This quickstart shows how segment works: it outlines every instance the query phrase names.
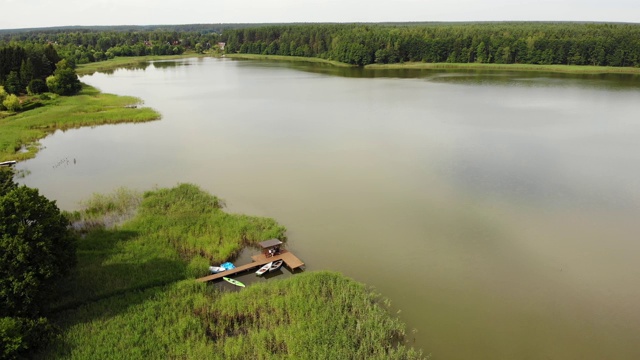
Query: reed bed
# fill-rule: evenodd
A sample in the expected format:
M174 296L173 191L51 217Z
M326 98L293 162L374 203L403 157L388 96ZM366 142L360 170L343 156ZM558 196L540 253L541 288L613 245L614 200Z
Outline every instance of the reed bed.
M89 229L79 241L78 267L61 288L54 303L52 319L61 331L59 337L38 354L35 358L78 359L98 358L123 359L176 358L223 359L421 359L422 354L406 345L404 325L388 314L388 304L364 285L336 273L326 272L303 273L290 278L251 285L239 292L225 290L215 284L196 283L193 278L205 271L210 262L209 257L223 252L215 247L228 248L227 256L243 246L272 237L283 237L285 229L273 220L223 213L223 201L193 185L182 184L170 189L159 189L142 194L122 189L108 196L97 195L84 204L85 209L75 214L76 218L98 218L100 214L126 212L133 202L140 201L134 218L112 228L96 227Z

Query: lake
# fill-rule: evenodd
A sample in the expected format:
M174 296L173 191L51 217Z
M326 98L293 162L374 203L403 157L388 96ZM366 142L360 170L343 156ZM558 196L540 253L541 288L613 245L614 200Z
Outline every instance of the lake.
M437 359L640 359L640 152L640 78L621 75L597 76L471 71L368 71L309 64L247 61L205 58L153 63L147 66L82 77L83 81L106 92L139 97L162 114L161 121L59 131L41 141L43 148L36 158L19 164L17 169L30 171L20 182L36 188L69 211L94 192L107 193L122 186L143 190L191 182L226 200L228 211L272 217L288 228L289 248L307 264L307 270L336 270L367 284L392 301L392 310L408 325L407 340Z

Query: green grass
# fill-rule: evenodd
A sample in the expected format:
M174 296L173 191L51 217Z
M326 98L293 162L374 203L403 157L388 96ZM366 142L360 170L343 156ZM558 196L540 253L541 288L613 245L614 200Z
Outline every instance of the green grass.
M75 219L96 218L99 213L126 213L133 203L140 201L139 208L131 220L112 228L92 228L79 242L78 267L65 283L53 306L52 320L62 329L59 338L38 354L35 358L78 359L100 358L119 359L177 358L218 359L414 359L422 356L405 345L403 324L388 315L387 303L364 285L336 273L324 272L302 273L285 280L273 280L250 285L239 292L222 291L214 284L196 283L193 278L205 272L212 255L222 253L214 248L229 244L235 249L272 237L284 237L284 229L273 220L224 213L219 199L191 185L183 184L174 188L149 191L142 196L132 191L118 190L114 195L96 196L85 204L86 210L74 214ZM196 233L201 242L190 241Z
M609 73L632 74L640 74L640 68L624 67L585 66L573 65L545 65L523 64L493 64L471 63L434 63L412 62L398 64L371 64L364 67L368 69L453 69L476 70L496 70L519 71L530 71L553 72L583 74L602 74Z
M211 54L200 54L191 52L179 55L143 56L127 57L117 57L104 61L82 64L77 66L76 71L78 75L88 75L99 72L111 71L120 68L134 67L138 65L152 61L165 60L172 60L188 58L215 56Z
M34 157L38 150L37 141L58 129L64 130L77 127L128 122L143 122L155 120L160 118L160 114L149 108L142 108L131 106L140 103L140 99L126 96L119 96L101 93L96 89L87 85L83 85L83 89L78 95L69 97L52 95L50 99L37 101L42 105L30 110L0 118L0 161L11 160L22 160ZM27 151L19 151L24 147Z
M301 62L318 63L327 64L339 67L354 67L356 66L336 61L318 58L310 57L289 56L275 55L246 54L226 54L225 57L230 58L238 59L255 60L265 60L284 61Z
M581 74L604 74L608 73L627 74L640 74L640 68L624 67L589 66L575 65L546 65L524 64L500 64L468 63L435 63L413 62L405 62L407 63L387 64L374 64L366 65L365 68L373 70L382 69L449 69L472 70L496 70L519 71L530 71L551 72ZM353 67L353 65L325 59L304 57L272 55L244 54L227 54L226 57L231 58L257 60L291 61L330 64L339 67Z

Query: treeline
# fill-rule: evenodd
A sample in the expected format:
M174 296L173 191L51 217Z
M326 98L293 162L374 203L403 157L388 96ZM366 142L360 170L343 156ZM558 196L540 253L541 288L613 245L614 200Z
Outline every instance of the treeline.
M314 57L323 58L361 66L374 63L382 64L407 62L454 63L541 64L586 65L628 67L640 67L640 24L549 23L450 23L446 24L387 25L361 24L283 25L241 29L229 29L222 34L222 41L226 42L225 52L236 53Z
M106 60L118 56L173 55L179 55L188 50L199 52L207 50L216 45L219 38L219 34L212 30L189 31L167 30L158 29L151 31L140 30L130 31L108 30L93 30L88 28L72 29L56 29L28 30L0 35L0 43L39 44L52 44L62 57L75 64L81 64Z
M6 91L13 94L24 93L28 86L37 87L36 83L43 85L47 77L53 74L56 69L56 65L61 59L54 47L50 45L28 44L26 46L14 45L4 46L0 46L0 86L4 86Z
M33 44L28 43L24 46L16 45L0 46L0 110L19 111L22 107L18 95L27 93L31 95L39 94L47 91L62 95L73 95L81 90L81 84L75 72L73 64L60 57L55 49L51 44L47 45Z

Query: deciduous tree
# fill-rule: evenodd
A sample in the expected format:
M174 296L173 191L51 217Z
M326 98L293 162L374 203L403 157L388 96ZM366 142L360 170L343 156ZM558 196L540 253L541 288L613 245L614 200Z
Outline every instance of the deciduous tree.
M24 317L35 318L44 311L45 298L53 283L68 272L75 263L75 239L68 228L69 222L63 215L55 203L40 195L37 190L23 186L19 187L7 183L5 178L4 192L0 198L0 317Z

